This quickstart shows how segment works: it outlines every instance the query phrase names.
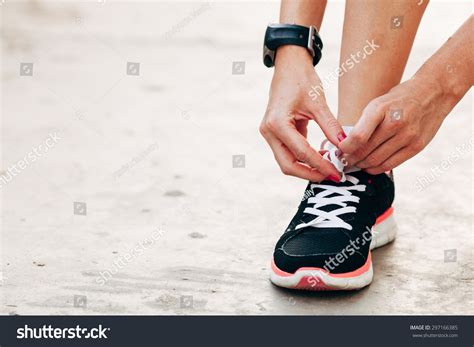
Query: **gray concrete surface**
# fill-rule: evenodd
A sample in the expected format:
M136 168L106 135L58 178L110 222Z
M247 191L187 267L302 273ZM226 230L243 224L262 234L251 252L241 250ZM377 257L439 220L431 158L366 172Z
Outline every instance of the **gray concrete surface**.
M280 174L270 152L256 130L265 108L271 72L261 65L261 41L266 24L277 19L278 4L257 2L225 3L89 2L19 3L7 1L1 5L1 169L5 178L8 168L24 158L56 131L60 138L48 151L36 149L36 160L19 169L15 177L1 187L1 313L6 314L424 314L473 314L472 93L459 103L427 150L395 171L397 187L396 212L400 229L396 243L374 252L375 279L370 288L350 293L302 293L278 289L267 281L272 248L291 217L306 183ZM405 76L409 76L470 14L470 2L459 2L431 3L423 21ZM330 2L321 34L325 40L324 58L318 70L321 76L329 75L337 66L344 4ZM329 103L336 106L337 84L326 85ZM140 62L139 76L126 74L126 62ZM245 74L232 75L232 62L245 61ZM233 155L245 155L245 168L232 168ZM310 139L315 146L322 138L313 128ZM32 77L27 65L20 76L20 63L33 63ZM424 177L431 182L420 189ZM106 271L116 273L105 281ZM434 169L449 159L442 169Z

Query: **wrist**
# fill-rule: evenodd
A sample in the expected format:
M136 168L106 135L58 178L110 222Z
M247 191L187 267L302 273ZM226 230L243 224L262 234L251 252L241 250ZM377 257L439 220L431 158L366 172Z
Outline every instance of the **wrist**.
M276 70L281 69L286 69L293 66L309 66L314 69L313 65L313 61L311 56L307 49L303 47L295 45L284 45L277 48L275 58L275 66L274 64Z
M430 88L433 88L434 94L438 97L444 97L452 100L456 102L459 101L470 88L469 84L465 82L457 69L455 65L443 64L431 64L428 62L421 67L414 77L416 80L426 81Z
M438 79L434 74L429 72L421 69L417 71L410 81L412 81L414 88L413 95L419 95L418 101L423 107L427 107L431 105L434 101L439 100L446 94L441 84Z
M420 106L427 110L432 110L428 113L445 118L464 95L465 91L461 94L459 87L454 85L452 80L446 81L449 77L445 76L443 72L424 65L412 78L413 86L412 95L417 95L416 99Z

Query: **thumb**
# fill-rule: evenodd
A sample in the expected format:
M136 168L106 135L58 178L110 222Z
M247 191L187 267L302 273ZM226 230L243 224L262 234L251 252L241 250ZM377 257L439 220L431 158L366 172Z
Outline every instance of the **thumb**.
M349 154L355 152L359 148L366 144L369 139L379 124L383 121L385 113L383 108L379 106L378 102L371 101L366 107L363 111L361 116L347 138L341 143L339 147L343 153Z

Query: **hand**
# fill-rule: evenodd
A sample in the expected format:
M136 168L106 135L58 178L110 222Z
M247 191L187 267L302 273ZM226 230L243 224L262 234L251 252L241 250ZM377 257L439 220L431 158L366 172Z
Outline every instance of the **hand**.
M339 146L349 166L356 165L371 174L379 174L390 170L398 166L424 149L434 136L452 107L452 96L442 90L440 86L428 77L417 76L395 87L386 94L371 101L364 110L361 117L349 135Z
M271 86L269 100L266 112L259 130L270 146L281 169L284 174L303 178L317 183L330 175L333 180L338 180L340 175L336 168L317 151L307 142L307 128L309 121L313 120L317 122L326 136L333 144L337 145L344 135L342 128L331 113L326 103L322 88L318 88L320 96L315 93L313 99L309 94L313 86L320 87L321 83L313 67L311 57L304 48L296 46L283 46L278 49L275 65L275 71Z

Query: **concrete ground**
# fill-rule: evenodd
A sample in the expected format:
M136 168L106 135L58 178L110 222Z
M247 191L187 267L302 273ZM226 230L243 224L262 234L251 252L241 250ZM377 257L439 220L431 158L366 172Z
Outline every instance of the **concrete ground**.
M79 2L17 2L0 0L1 24L1 171L1 246L1 313L6 314L473 314L473 281L472 92L459 103L427 149L395 171L397 190L396 205L399 233L396 242L373 253L375 279L369 288L351 293L311 293L293 292L276 288L267 280L273 247L294 212L306 182L280 175L270 151L256 130L265 108L271 72L260 63L264 26L278 18L278 2L207 3L121 2L108 1ZM470 14L471 2L432 2L423 20L406 72L407 79ZM324 58L318 69L320 76L328 76L337 68L342 24L343 2L330 2L323 26ZM326 85L329 103L334 109L337 98L337 83ZM322 138L313 128L310 141L316 145ZM17 163L27 156L28 163Z

